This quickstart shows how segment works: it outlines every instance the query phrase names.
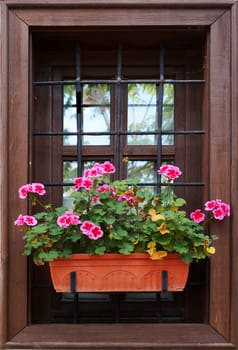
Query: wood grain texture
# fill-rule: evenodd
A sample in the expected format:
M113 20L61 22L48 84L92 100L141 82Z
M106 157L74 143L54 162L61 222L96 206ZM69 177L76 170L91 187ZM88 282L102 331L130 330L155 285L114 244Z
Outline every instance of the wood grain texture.
M189 25L211 25L224 11L224 9L207 9L205 12L204 9L155 9L145 8L141 9L137 8L116 8L118 9L108 8L103 9L96 7L94 8L82 8L77 11L73 8L62 8L48 9L44 8L26 9L15 9L14 12L19 18L30 26L63 26L102 26L137 26L142 23L147 26L164 25L171 25L171 24L180 26Z
M14 222L19 214L27 213L27 201L20 200L18 197L18 188L28 182L28 84L28 29L26 25L16 17L13 13L9 13L9 107L8 115L9 121L9 133L8 137L9 149L9 167L8 171L9 187L9 231L8 235L9 239L9 267L8 276L10 287L8 293L9 300L8 309L8 318L10 326L9 332L10 336L16 333L25 326L26 322L27 303L26 262L26 258L22 256L23 246L22 236L19 232L18 228L14 226Z
M196 324L117 324L59 325L50 325L34 325L26 328L11 341L7 343L7 349L14 349L18 348L25 349L32 349L36 348L47 349L71 349L94 350L126 350L130 349L139 350L157 350L155 349L166 350L170 349L177 350L181 349L192 350L198 349L207 350L224 350L235 349L233 345L228 342L208 325Z
M103 0L99 1L95 0L68 0L67 3L63 0L2 0L7 4L12 7L28 7L37 6L44 7L57 6L57 7L61 6L63 7L70 6L91 7L89 6L106 7L113 7L120 6L128 7L135 6L145 7L147 8L151 6L164 7L178 7L182 8L187 7L196 8L203 7L207 8L216 7L229 7L233 5L236 0L209 0L211 1L203 0Z
M0 167L0 233L1 231L0 240L0 314L2 318L2 322L0 322L0 344L6 341L7 331L7 309L6 304L8 287L7 282L7 271L8 253L7 249L8 243L7 236L8 230L6 218L8 214L8 207L7 203L8 195L8 175L7 171L8 167L7 150L7 137L8 133L7 110L7 103L8 99L7 92L8 85L7 78L7 63L8 59L7 52L7 13L5 4L0 4L0 59L1 65L0 78L0 97L1 103L0 116L0 160L1 158Z
M230 157L231 153L230 104L230 86L231 82L230 71L231 67L230 46L230 14L226 12L211 28L210 67L210 164L209 168L210 184L210 198L220 198L224 201L230 203L230 197L231 161ZM211 223L211 232L215 232L219 236L219 240L215 243L218 253L211 260L211 275L210 279L211 285L210 308L210 323L227 338L229 339L230 335L230 246L230 225L228 219L218 225Z
M232 133L232 138L231 169L231 200L233 211L238 207L238 159L237 155L238 145L238 83L237 78L232 80L232 102L231 106L232 110L232 119L231 123ZM237 325L238 321L238 283L234 281L238 281L238 257L237 253L238 229L237 231L238 223L238 218L235 212L233 216L232 225L231 250L231 262L233 267L231 271L232 282L231 289L231 341L238 346L238 329ZM238 4L237 2L232 11L232 73L232 77L237 77L238 75Z

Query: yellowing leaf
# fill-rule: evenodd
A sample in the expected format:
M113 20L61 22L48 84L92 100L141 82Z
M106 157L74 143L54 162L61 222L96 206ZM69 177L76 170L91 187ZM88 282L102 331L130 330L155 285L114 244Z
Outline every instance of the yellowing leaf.
M150 209L148 212L151 217L151 219L153 222L156 221L161 220L165 220L165 219L164 215L158 214L155 213L157 212L153 209Z
M170 233L170 232L167 228L166 224L164 223L163 223L157 228L159 232L163 235L163 234Z
M156 243L152 241L150 241L149 243L148 241L147 247L150 248L155 248L156 247Z
M209 255L210 254L215 254L216 250L216 248L212 246L211 247L207 247L206 249Z
M151 255L150 256L152 260L158 260L162 259L167 256L167 252L165 251L156 251Z

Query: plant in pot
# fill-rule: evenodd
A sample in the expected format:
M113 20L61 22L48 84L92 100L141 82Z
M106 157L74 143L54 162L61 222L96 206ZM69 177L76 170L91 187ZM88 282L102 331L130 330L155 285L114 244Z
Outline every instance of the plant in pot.
M73 202L72 211L64 207L55 208L50 204L43 204L39 198L46 192L43 184L35 183L24 185L19 190L19 196L22 200L28 197L32 205L41 206L43 210L33 215L19 215L14 224L23 230L24 254L33 256L33 261L37 266L49 262L53 279L62 274L60 285L55 287L58 292L70 291L70 284L71 272L77 273L76 291L158 291L162 289L161 274L167 271L168 289L178 291L183 289L186 282L190 262L208 257L215 253L215 249L212 245L217 236L205 234L205 224L210 220L222 221L225 216L230 216L230 206L219 199L206 201L204 209L205 215L199 208L189 215L181 208L187 203L183 198L177 198L171 187L172 182L181 175L181 171L177 166L166 164L161 166L158 172L161 176L164 184L162 192L154 194L150 189L140 187L135 180L127 179L110 182L110 174L115 173L115 166L109 162L95 163L90 169L86 169L82 177L75 178L72 194ZM177 270L178 266L183 270L184 276L179 283L178 279L183 273ZM144 271L142 267L146 266Z

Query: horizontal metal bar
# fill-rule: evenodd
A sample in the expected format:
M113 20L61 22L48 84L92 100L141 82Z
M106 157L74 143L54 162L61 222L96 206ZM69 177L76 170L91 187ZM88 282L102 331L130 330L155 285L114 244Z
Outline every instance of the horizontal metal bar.
M176 79L178 80L172 79L120 79L107 79L87 80L83 80L83 79L79 82L82 84L119 84L117 83L125 84L140 83L169 84L182 84L193 83L197 83L201 84L206 82L206 80L202 79ZM59 80L55 81L37 81L33 82L34 87L35 86L57 85L76 85L78 82L75 80L67 80L63 81Z
M205 130L177 130L175 131L169 130L167 131L150 131L152 132L144 131L137 131L133 132L125 131L112 132L114 131L108 132L81 132L80 135L83 136L87 135L88 136L95 136L116 135L185 135L189 134L194 135L199 134L205 134ZM34 131L33 136L65 136L63 135L72 136L76 136L79 134L76 132L35 132Z
M138 104L134 103L136 104L129 104L126 106L131 107L148 107L148 106L152 107L156 107L156 103L146 103L142 104L136 103ZM87 108L88 107L110 107L110 104L81 104L81 107ZM64 108L75 108L78 106L75 104L66 104L65 103ZM172 107L175 105L173 104L163 104L163 107Z
M206 184L202 182L177 182L168 184L160 182L159 183L153 182L150 183L138 183L137 185L141 187L148 187L159 186L163 187L163 186L182 187L198 187L203 186ZM72 186L75 184L71 183L44 183L44 186L49 187L63 187Z

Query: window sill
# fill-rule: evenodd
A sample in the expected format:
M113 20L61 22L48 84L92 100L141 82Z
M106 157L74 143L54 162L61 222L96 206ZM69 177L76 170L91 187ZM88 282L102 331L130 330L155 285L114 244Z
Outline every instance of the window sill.
M72 349L95 350L127 350L131 349L142 350L158 349L162 350L169 349L188 349L192 350L197 349L209 349L216 350L236 349L233 345L227 341L209 325L201 324L65 324L46 324L44 325L32 325L27 327L20 332L5 345L5 349Z

